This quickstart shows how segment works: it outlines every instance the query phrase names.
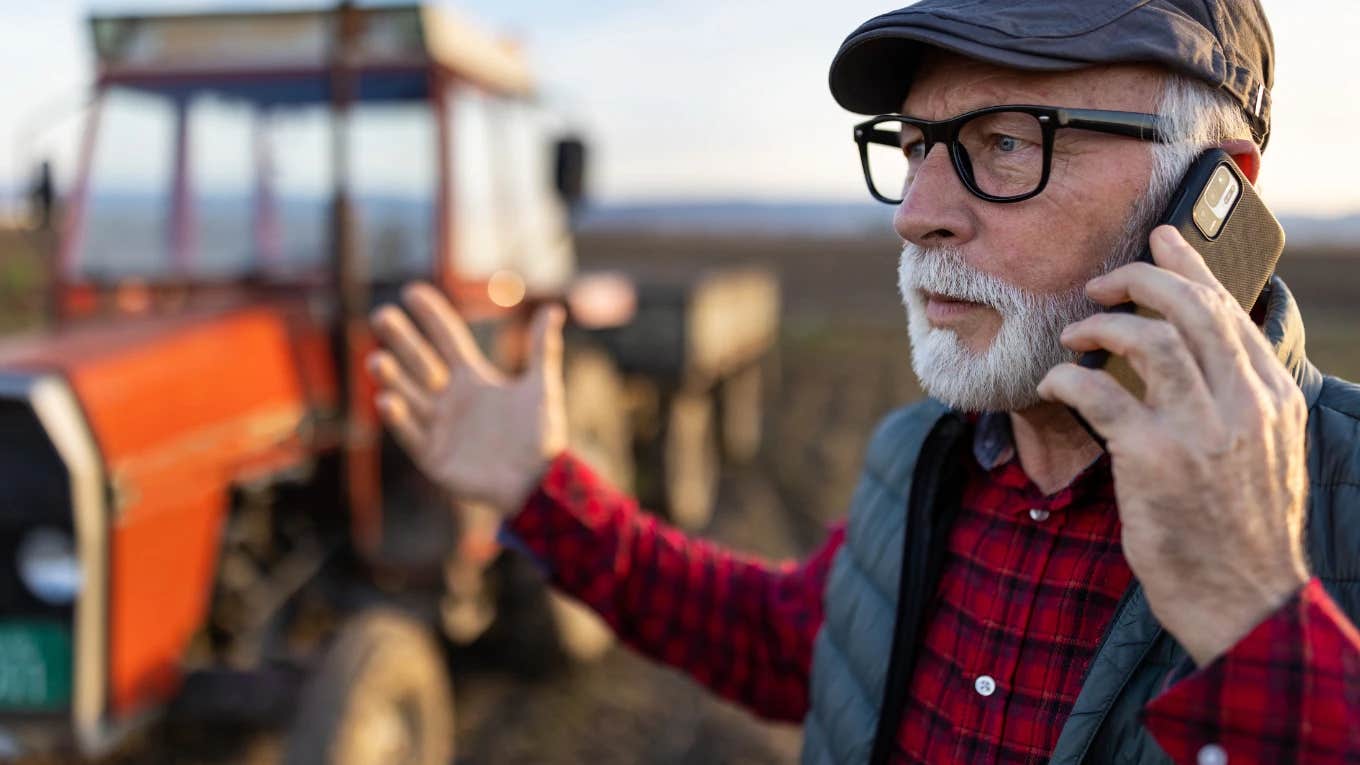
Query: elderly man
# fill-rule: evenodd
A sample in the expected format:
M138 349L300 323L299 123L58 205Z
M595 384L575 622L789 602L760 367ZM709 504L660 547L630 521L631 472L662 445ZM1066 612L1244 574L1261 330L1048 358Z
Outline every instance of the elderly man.
M395 307L379 310L373 323L388 349L371 358L384 419L423 468L455 494L489 500L506 512L505 534L544 564L555 584L598 610L627 642L768 717L805 721L804 762L1339 762L1360 759L1360 638L1350 620L1360 611L1360 456L1360 388L1322 375L1304 359L1299 312L1283 282L1273 279L1251 315L1242 311L1175 230L1151 227L1184 169L1205 148L1222 147L1254 182L1270 127L1271 36L1257 0L929 0L870 20L848 38L831 66L832 93L853 112L895 114L874 123L901 136L882 158L858 130L874 195L894 204L914 368L931 398L889 415L873 437L848 522L803 564L768 565L683 536L644 514L565 451L558 310L537 316L532 364L522 379L506 380L478 354L466 327L433 289L413 286L405 299L423 334ZM1126 357L1147 385L1139 400L1104 373L1072 365L1075 352L1101 348ZM1166 318L1098 312L1131 300ZM1104 448L1079 425L1071 406L1108 440ZM1147 242L1157 264L1132 263ZM1073 109L1087 110L1079 128L1065 119Z

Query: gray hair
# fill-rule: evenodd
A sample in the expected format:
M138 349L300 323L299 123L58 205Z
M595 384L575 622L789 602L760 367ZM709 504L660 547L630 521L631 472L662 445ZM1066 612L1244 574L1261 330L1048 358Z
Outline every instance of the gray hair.
M1201 153L1225 140L1252 137L1251 129L1241 108L1230 95L1200 81L1171 73L1164 84L1158 111L1170 142L1152 144L1153 167L1149 187L1150 196L1164 205L1189 166Z
M1168 141L1150 144L1152 164L1147 190L1135 200L1117 245L1099 270L1108 272L1136 259L1147 243L1148 234L1156 223L1187 169L1201 153L1225 140L1252 137L1251 129L1240 107L1229 95L1202 82L1176 74L1169 74L1164 84L1158 109Z

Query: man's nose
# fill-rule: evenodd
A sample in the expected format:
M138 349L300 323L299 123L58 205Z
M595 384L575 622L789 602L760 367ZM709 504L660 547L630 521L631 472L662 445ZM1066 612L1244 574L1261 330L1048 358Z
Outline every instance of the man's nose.
M902 238L919 246L960 245L974 237L975 230L974 219L970 209L973 196L963 185L955 171L946 144L935 144L927 154L917 171L894 215L894 227Z

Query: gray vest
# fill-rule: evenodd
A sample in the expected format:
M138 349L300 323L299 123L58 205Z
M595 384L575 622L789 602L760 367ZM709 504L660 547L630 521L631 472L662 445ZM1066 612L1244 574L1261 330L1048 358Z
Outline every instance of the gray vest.
M816 639L802 761L806 765L869 763L893 656L898 653L899 672L892 687L909 682L911 661L926 599L933 593L934 575L949 527L950 503L957 504L956 472L951 472L967 430L959 417L937 402L928 400L892 413L881 423L871 441L853 500L845 544L835 557L825 594L825 622ZM1275 277L1271 283L1263 331L1300 386L1309 405L1309 452L1310 490L1308 532L1310 567L1353 622L1360 622L1360 404L1360 387L1319 373L1304 357L1302 320L1285 283ZM1051 763L1167 763L1171 762L1138 720L1138 712L1158 692L1170 670L1187 657L1182 648L1156 622L1136 580L1121 601L1056 744Z

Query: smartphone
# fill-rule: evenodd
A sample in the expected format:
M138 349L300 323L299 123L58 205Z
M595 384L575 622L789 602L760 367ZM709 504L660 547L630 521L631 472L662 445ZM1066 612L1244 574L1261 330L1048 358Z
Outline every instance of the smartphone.
M1285 235L1278 221L1264 204L1228 154L1216 147L1199 156L1187 172L1160 220L1160 224L1171 225L1202 255L1208 267L1244 310L1250 312L1263 292L1284 249ZM1084 367L1105 370L1141 401L1145 388L1143 382L1125 359L1103 350L1083 353L1078 363ZM1129 302L1107 310L1160 318L1155 312ZM1150 247L1145 243L1139 259L1153 263Z

